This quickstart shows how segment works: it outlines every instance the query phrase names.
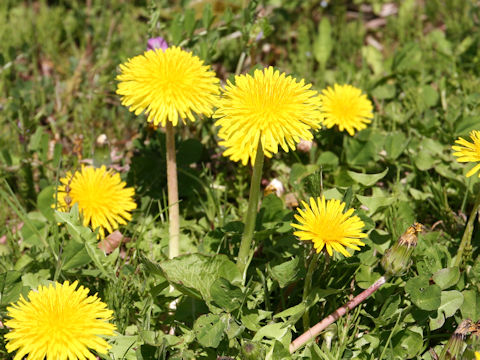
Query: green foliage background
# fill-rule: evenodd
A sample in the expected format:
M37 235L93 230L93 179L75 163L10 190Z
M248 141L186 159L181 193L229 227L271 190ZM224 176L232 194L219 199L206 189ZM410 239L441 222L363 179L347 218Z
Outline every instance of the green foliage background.
M383 273L378 264L383 253L416 220L429 229L419 240L410 272L389 282L362 305L326 330L318 341L293 354L292 359L432 359L430 348L439 353L461 319L480 320L480 291L479 234L476 223L472 243L460 268L451 266L479 187L478 177L464 177L469 168L454 161L451 146L456 138L480 127L478 113L480 102L480 9L476 1L358 1L195 1L6 1L0 1L0 190L2 205L0 215L0 315L3 319L7 305L43 283L76 279L96 293L114 310L118 333L108 358L115 359L260 359L289 359L288 344L304 330L300 318L309 309L311 326L374 282ZM347 260L340 256L319 260L310 296L302 302L303 285L310 248L292 236L293 211L282 196L266 195L260 208L252 260L244 286L234 264L246 211L250 169L223 159L211 118L180 127L177 138L181 205L182 253L193 254L168 261L168 242L164 134L145 125L145 117L132 115L115 94L117 65L145 50L147 38L158 35L192 51L211 65L222 80L230 78L244 57L244 72L268 64L311 83L317 91L335 83L349 83L362 89L374 103L375 115L372 125L352 137L332 129L318 132L310 152L279 153L265 164L264 180L281 179L287 191L301 201L322 192L329 198L343 199L365 222L369 236L363 249ZM75 207L69 214L54 213L51 207L55 185L64 172L79 167L79 158L111 163L136 190L138 206L132 222L120 230L131 240L107 256L97 248L96 234L81 226ZM107 155L94 142L104 132L109 139ZM177 298L177 310L173 313L168 306ZM0 358L10 357L1 345ZM465 358L474 356L468 347Z

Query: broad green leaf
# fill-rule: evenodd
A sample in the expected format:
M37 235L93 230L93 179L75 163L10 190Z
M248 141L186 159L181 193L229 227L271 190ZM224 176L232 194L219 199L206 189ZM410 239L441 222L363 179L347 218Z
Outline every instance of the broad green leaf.
M368 174L358 173L351 171L347 172L350 177L358 183L367 187L369 187L375 184L376 183L386 175L388 171L387 167L385 170L380 173L374 174Z
M214 314L206 314L199 317L194 323L193 330L198 341L200 345L207 347L217 348L224 336L224 332L226 328L227 324L221 316Z
M265 358L265 360L276 360L280 359L285 360L291 359L291 355L288 349L284 344L279 341L274 341L272 345Z
M291 333L288 327L282 322L268 324L259 329L253 338L253 341L259 341L265 338L270 339L274 339L284 342L280 339L286 337L291 339Z
M226 311L231 312L235 310L241 306L243 299L243 294L240 288L231 284L230 282L223 278L217 278L212 285L210 289L210 295L214 303Z
M419 333L411 331L407 329L408 330L403 330L396 334L392 339L393 353L397 356L399 356L403 359L410 359L415 358L417 354L419 354L422 349L423 345L423 338Z
M465 290L462 292L464 299L464 301L460 309L463 319L469 318L470 319L480 319L480 295L477 291L473 290Z
M414 278L408 280L405 286L405 290L410 296L413 303L418 307L423 310L432 311L438 309L441 303L441 288L437 285L429 285L429 276L421 275Z
M406 137L403 132L398 131L387 134L385 141L384 148L387 154L386 157L390 160L394 160L398 158L402 153L407 146L408 142Z
M450 268L445 268L438 271L434 274L433 275L433 279L436 284L439 285L442 290L446 289L455 285L458 281L460 277L460 272L458 268L459 267L454 267Z
M63 250L62 255L62 270L68 270L88 264L92 261L88 253L85 248L84 244L79 243L74 241L69 241Z
M372 214L379 210L379 209L390 206L394 202L394 198L392 197L375 196L369 197L368 196L356 195L357 199L365 206L369 209L366 211L370 214Z
M445 315L446 318L453 316L455 313L461 306L463 304L464 298L462 293L456 290L452 290L448 291L442 291L441 296L441 304L438 310L439 312L442 311Z
M283 288L292 282L296 280L300 269L299 266L299 259L298 257L273 267L267 266L273 278L278 281L281 288Z
M198 254L188 254L160 263L159 265L163 272L166 279L180 291L187 293L189 295L200 297L209 302L212 298L210 291L213 283L219 278L223 278L235 285L241 285L241 275L235 264L229 260L227 256L220 254L213 256L209 256Z
M452 290L450 291L443 291L441 294L441 304L437 311L437 315L435 318L431 318L429 323L431 331L441 328L447 318L453 316L463 303L464 299L462 293L456 290Z
M54 211L52 207L51 207L54 202L55 186L47 186L38 194L37 201L37 208L49 221L53 222L55 221L54 216Z

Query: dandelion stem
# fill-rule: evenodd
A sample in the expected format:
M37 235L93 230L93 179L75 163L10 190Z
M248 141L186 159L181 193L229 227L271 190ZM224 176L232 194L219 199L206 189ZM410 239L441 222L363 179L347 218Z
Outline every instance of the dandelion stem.
M317 265L320 254L315 251L310 257L310 259L305 279L303 295L302 300L305 304L310 293L312 282L312 277ZM310 325L309 311L307 307L304 313L302 318L303 322L303 326L304 330L308 329Z
M385 276L381 276L374 284L372 284L369 288L365 290L350 301L341 307L336 310L332 313L293 341L290 345L289 349L291 354L300 348L320 334L324 329L334 322L339 318L346 314L346 312L353 309L366 299L377 290L384 284L386 283L387 279Z
M178 191L177 170L175 144L174 128L171 122L167 120L166 125L166 145L167 167L168 202L169 208L169 258L173 258L179 255L179 208Z
M463 258L463 254L465 249L471 247L471 240L473 232L475 219L477 218L477 214L480 209L480 192L477 194L473 208L467 223L465 229L462 239L455 258L454 266L460 266Z
M250 185L249 200L247 211L245 218L245 227L241 242L237 260L237 266L243 275L243 280L245 277L253 235L255 227L260 191L260 185L262 174L264 155L261 142L259 140L255 161L253 167L253 173L251 183Z

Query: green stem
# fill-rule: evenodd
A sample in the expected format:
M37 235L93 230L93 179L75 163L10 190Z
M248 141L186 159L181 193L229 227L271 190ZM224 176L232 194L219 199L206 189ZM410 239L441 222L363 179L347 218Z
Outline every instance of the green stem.
M303 296L302 300L305 305L310 292L312 283L312 277L317 265L320 254L315 252L313 255L311 255L306 275L304 285ZM309 311L307 307L302 317L304 332L310 327Z
M179 255L180 251L179 250L179 208L178 191L177 170L175 144L174 129L171 122L167 120L166 127L166 145L167 167L167 178L168 194L169 216L169 258L173 258Z
M465 229L462 239L455 258L454 266L460 266L465 248L471 247L471 240L473 232L475 219L477 218L477 214L479 210L480 206L480 192L478 192L475 201L473 208L467 223Z
M255 227L260 191L260 185L262 174L264 155L261 142L259 141L254 165L253 166L253 173L250 187L248 209L245 218L245 227L241 242L237 260L237 266L245 279L246 270L249 260L249 255Z

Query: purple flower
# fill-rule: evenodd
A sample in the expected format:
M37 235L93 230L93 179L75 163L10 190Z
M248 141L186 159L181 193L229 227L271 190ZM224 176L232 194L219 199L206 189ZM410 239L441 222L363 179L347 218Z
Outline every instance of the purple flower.
M154 38L150 38L147 42L147 50L150 50L161 49L164 51L168 48L168 44L167 44L166 40L161 37L158 37Z

